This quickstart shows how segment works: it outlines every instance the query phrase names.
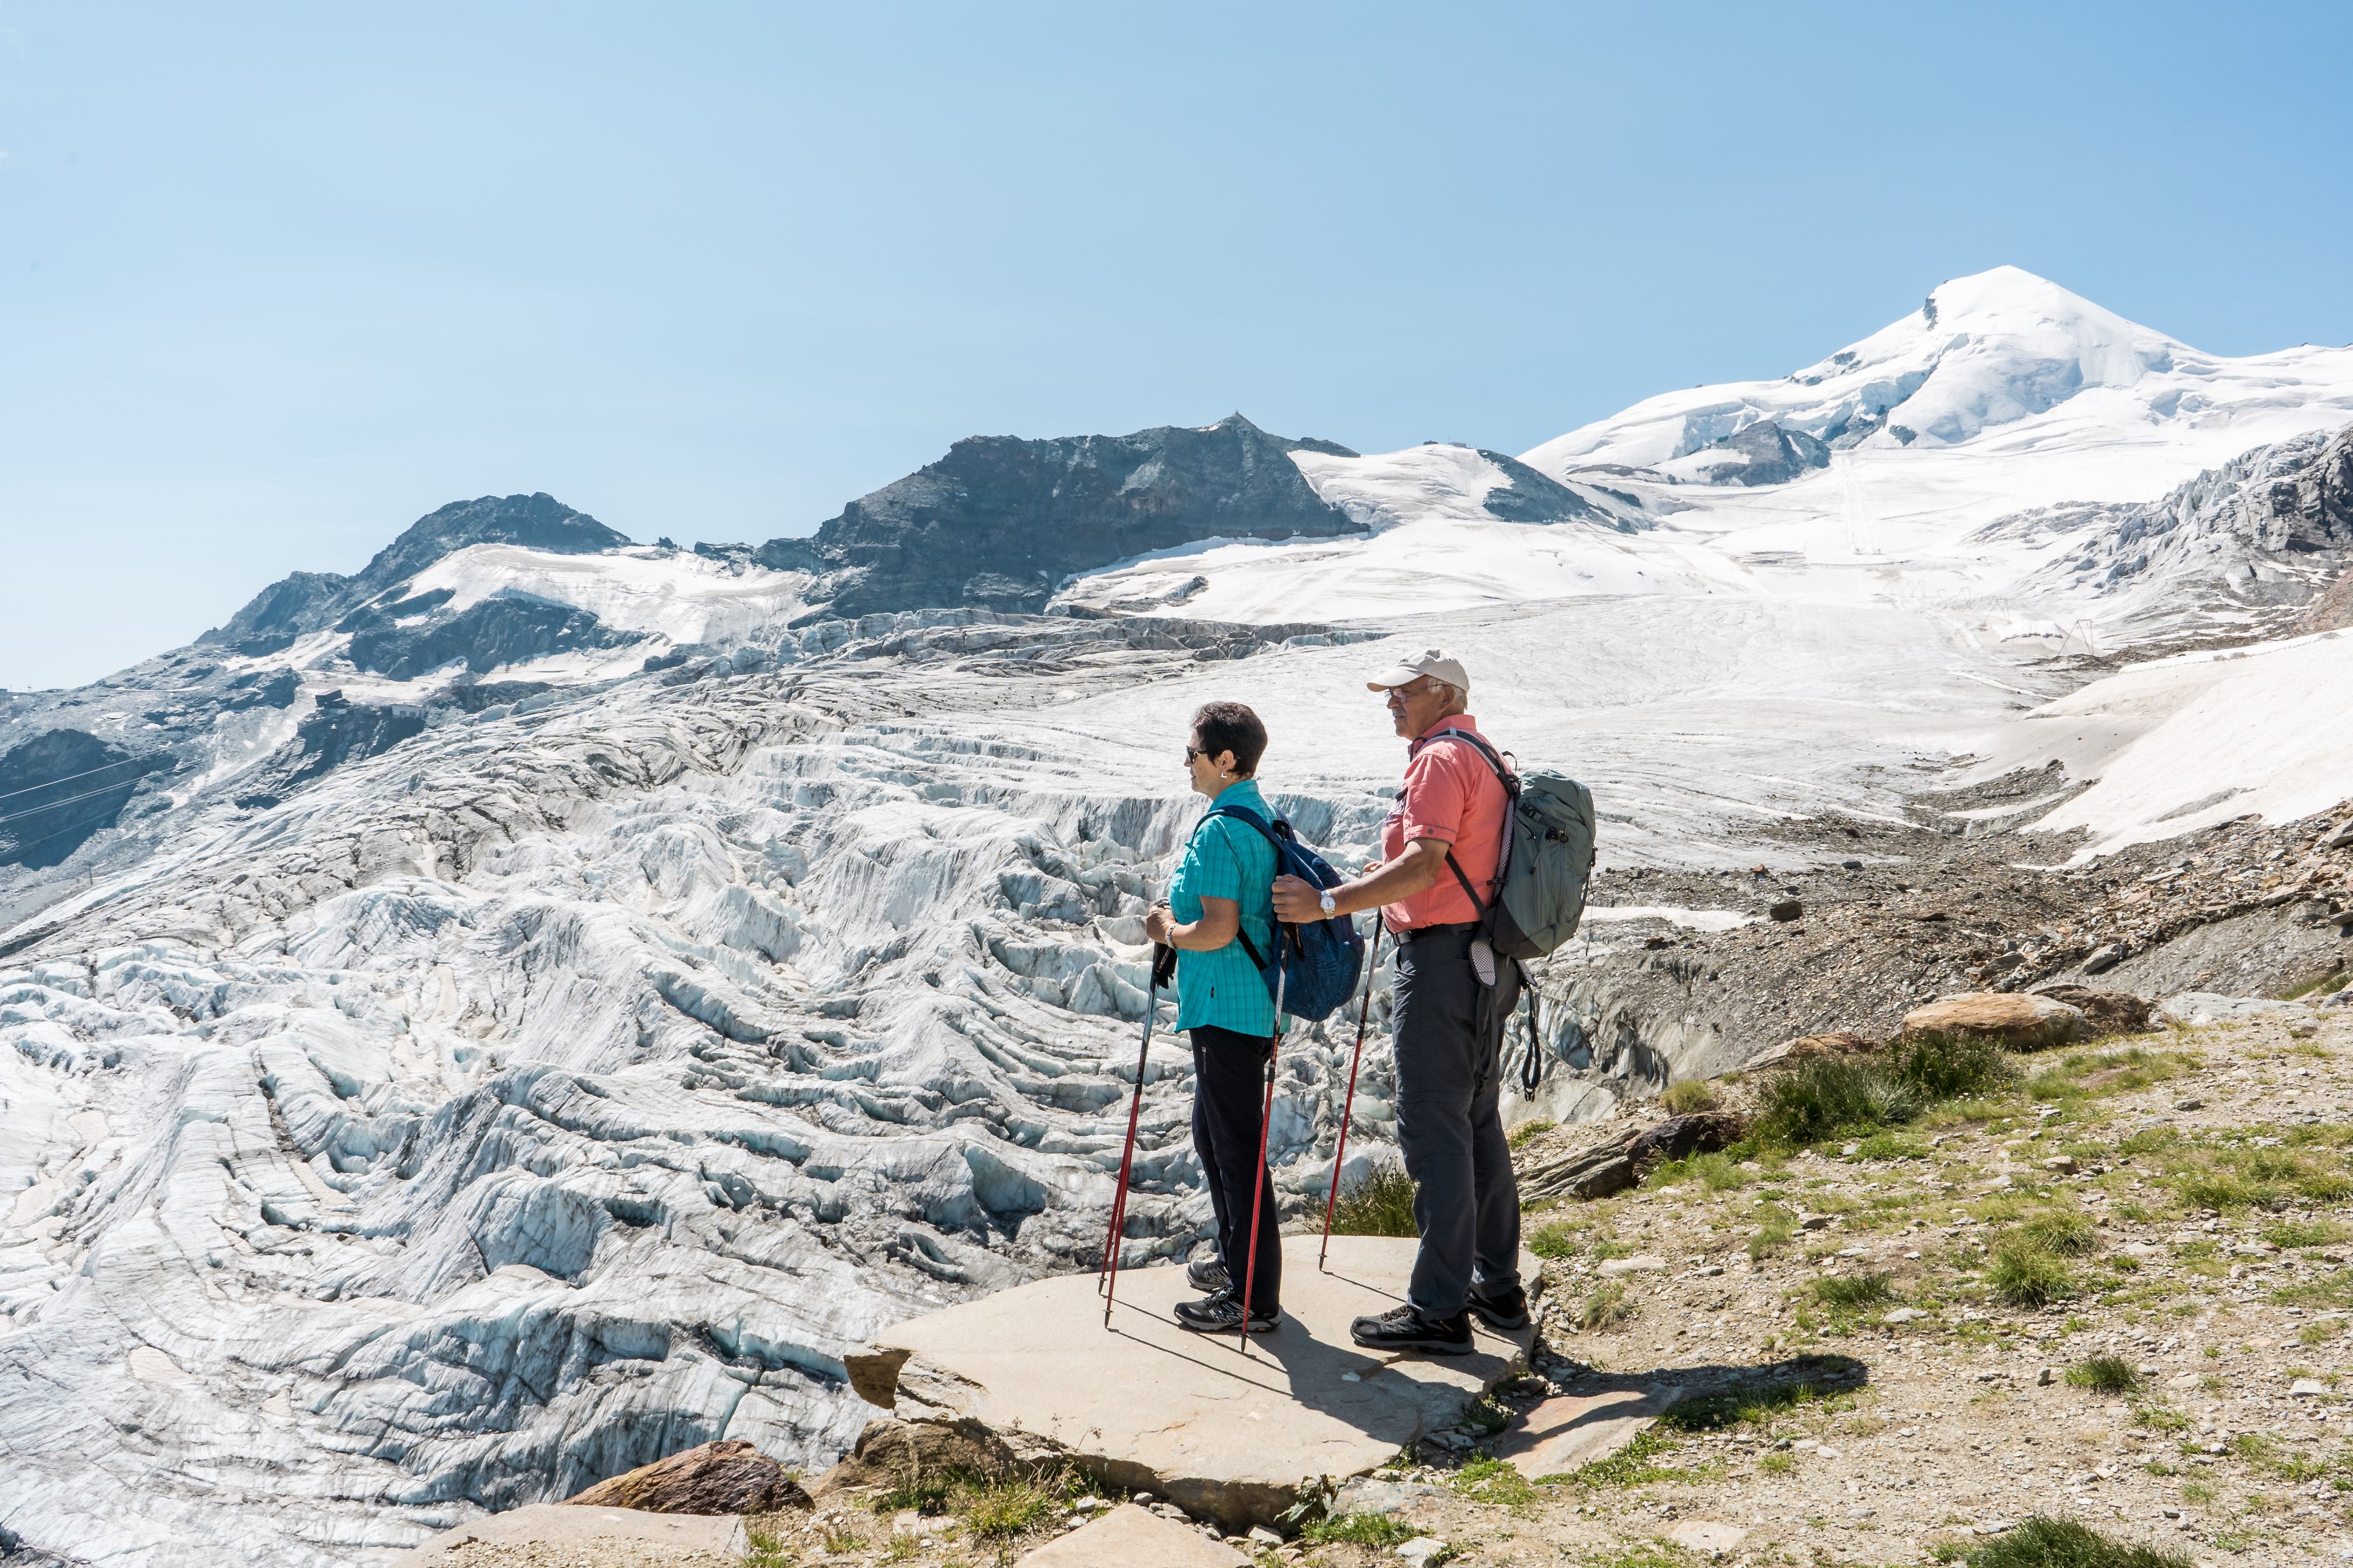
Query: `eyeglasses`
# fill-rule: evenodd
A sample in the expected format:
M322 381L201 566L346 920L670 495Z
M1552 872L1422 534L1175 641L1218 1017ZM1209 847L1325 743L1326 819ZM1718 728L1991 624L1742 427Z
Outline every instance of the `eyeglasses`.
M1206 752L1188 746L1185 747L1184 757L1185 762L1188 766L1195 761L1207 755Z

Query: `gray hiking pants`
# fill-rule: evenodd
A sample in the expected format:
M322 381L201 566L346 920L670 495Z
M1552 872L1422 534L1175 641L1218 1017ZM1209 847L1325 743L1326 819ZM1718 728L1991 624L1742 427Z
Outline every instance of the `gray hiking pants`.
M1487 1297L1505 1293L1519 1284L1520 1205L1499 1109L1503 1025L1517 994L1517 965L1499 959L1498 984L1491 991L1480 984L1469 955L1471 928L1427 928L1403 936L1397 946L1393 1024L1398 1089L1398 1135L1408 1173L1415 1183L1414 1212L1421 1238L1408 1291L1409 1301L1425 1314L1450 1318L1462 1311L1472 1288Z

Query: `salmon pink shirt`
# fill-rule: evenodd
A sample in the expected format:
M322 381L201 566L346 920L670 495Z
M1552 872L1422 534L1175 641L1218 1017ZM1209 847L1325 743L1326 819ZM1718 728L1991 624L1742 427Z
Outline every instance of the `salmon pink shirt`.
M1397 860L1413 840L1434 837L1450 844L1454 858L1482 900L1493 901L1508 801L1504 788L1483 756L1470 742L1440 739L1450 729L1479 735L1474 716L1465 713L1441 717L1411 743L1398 805L1383 825L1382 849L1384 864ZM1383 908L1385 923L1391 931L1475 921L1479 914L1451 869L1441 869L1439 880L1424 891Z

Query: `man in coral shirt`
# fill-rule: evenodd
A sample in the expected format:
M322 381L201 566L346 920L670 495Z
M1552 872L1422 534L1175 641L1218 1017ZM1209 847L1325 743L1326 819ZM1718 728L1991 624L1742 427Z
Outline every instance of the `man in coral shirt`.
M1414 1208L1421 1238L1404 1307L1352 1324L1354 1342L1367 1348L1459 1355L1472 1349L1470 1312L1499 1331L1524 1327L1529 1315L1518 1272L1519 1202L1499 1110L1502 1026L1517 994L1519 970L1514 962L1474 951L1482 904L1493 900L1510 800L1503 784L1477 746L1449 732L1477 736L1476 720L1466 711L1469 680L1461 661L1431 648L1375 676L1367 688L1383 692L1397 733L1410 742L1403 791L1384 827L1383 859L1358 879L1324 892L1290 877L1276 878L1272 900L1279 920L1300 922L1376 907L1397 941L1393 1016L1398 1142L1416 1190Z

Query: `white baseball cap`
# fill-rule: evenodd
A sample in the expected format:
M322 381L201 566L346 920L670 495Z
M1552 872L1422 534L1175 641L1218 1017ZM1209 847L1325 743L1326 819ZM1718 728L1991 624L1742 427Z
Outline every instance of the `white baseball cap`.
M1437 648L1430 648L1403 659L1377 675L1367 682L1368 689L1382 690L1406 685L1424 676L1432 677L1468 695L1470 688L1469 679L1461 662Z

